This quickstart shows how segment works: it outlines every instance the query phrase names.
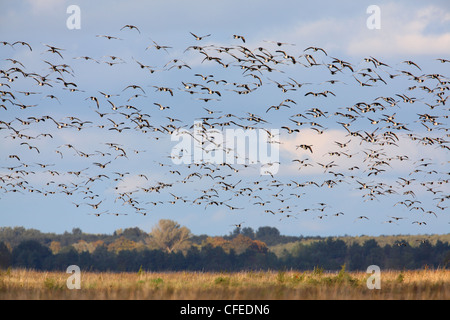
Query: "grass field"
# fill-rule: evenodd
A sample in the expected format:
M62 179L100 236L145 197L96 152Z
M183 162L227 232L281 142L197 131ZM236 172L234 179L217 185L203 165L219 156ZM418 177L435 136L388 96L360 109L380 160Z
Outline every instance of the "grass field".
M347 272L343 269L339 272L330 273L319 269L305 272L287 271L274 271L223 273L182 272L164 273L141 272L137 273L103 273L81 272L81 289L68 290L66 283L71 274L60 272L42 272L15 269L0 272L0 300L63 299L103 300L130 299L185 300L227 300L231 299L288 300L296 299L300 300L315 299L326 300L357 299L380 299L447 300L450 296L450 270L381 271L381 289L367 289L367 280L370 274L362 272Z

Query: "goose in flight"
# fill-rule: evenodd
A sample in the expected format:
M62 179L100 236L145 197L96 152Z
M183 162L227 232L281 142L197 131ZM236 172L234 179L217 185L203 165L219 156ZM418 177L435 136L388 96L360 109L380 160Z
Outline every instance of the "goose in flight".
M97 63L97 64L101 63L99 61L88 56L81 56L79 57L75 57L72 59L84 59L86 61L91 60Z
M104 97L108 99L109 98L113 96L118 96L116 93L116 95L104 93L105 92L97 91L104 96Z
M407 61L403 61L402 63L406 63L406 64L414 66L420 70L422 69L414 62L410 60L405 60Z
M96 167L97 166L102 169L105 169L107 165L108 165L112 162L110 161L104 164L98 163L97 162L93 163Z
M18 160L19 161L21 161L18 155L9 155L10 160L11 159L15 159L14 158Z
M238 224L233 224L230 226L234 226L239 229L243 226L241 225L245 222L242 222Z
M89 204L87 203L85 204L90 206L95 210L97 210L101 204L101 202L102 204L104 200L100 201L99 203L95 204Z
M246 41L244 36L238 35L234 34L236 35L233 35L234 40L235 39L239 39L243 41L244 44Z
M107 214L110 212L106 211L105 212L97 213L91 213L88 215L93 215L97 217L99 217L103 214Z
M278 105L277 106L273 105L266 110L266 113L268 113L271 109L280 110L281 107L291 108L290 106L282 103Z
M168 106L164 106L159 103L152 103L160 108L159 109L159 110L163 110L170 109L170 107Z
M58 54L63 60L63 57L61 53L59 51L65 50L60 48L59 48L45 44L43 44L49 48L47 51L48 52L54 53Z
M151 72L149 73L154 73L155 71L152 66L146 65L138 61L133 58L134 61L139 65L141 69L147 69ZM149 47L146 49L147 50Z
M122 92L129 88L138 89L139 89L145 94L146 94L144 90L143 90L141 86L137 85L129 85L123 89Z
M88 100L89 99L96 102L97 108L98 109L100 108L98 99L94 96L92 96L87 98L84 100Z
M328 55L324 49L317 47L311 47L313 46L306 48L304 51L304 52L308 50L313 50L314 52L321 51L326 55Z
M365 83L366 82L363 82L357 78L353 75L353 78L361 85L359 86L366 87L364 86L370 87L374 86L373 85Z
M175 95L173 94L173 90L171 88L163 87L154 86L152 87L156 88L157 93L158 91L161 92L169 92L171 96Z
M305 96L312 95L315 97L317 97L321 95L325 97L327 97L326 93L324 92L315 92L309 91L311 92L307 92L305 95Z
M209 34L202 36L198 36L195 34L191 32L189 33L198 41L199 41L207 37L211 36L211 34Z
M288 45L295 46L295 44L293 44L282 42L268 40L264 40L264 42L272 43L278 45L276 46L280 47L284 45Z
M96 35L96 37L100 37L105 38L109 40L113 39L118 40L123 40L123 39L112 36L106 35Z
M40 151L37 147L33 146L32 146L26 142L24 142L19 145L26 145L29 149L30 150L35 149L37 152L38 153L40 154Z
M9 59L5 59L5 61L9 61L13 63L14 64L18 64L22 66L24 68L26 67L19 61L14 59L8 58ZM18 70L20 70L19 68Z
M21 44L23 46L27 46L30 50L31 51L32 51L32 47L26 42L22 41L17 41L13 43L12 46L16 45L17 44ZM5 44L4 42L3 44Z
M296 146L296 151L299 148L303 149L307 151L309 150L312 154L313 152L312 147L314 146L312 145L301 144Z
M226 204L224 205L226 206L231 210L241 210L245 208L240 208L236 207Z
M126 25L124 26L119 30L122 30L126 28L131 29L129 30L135 29L140 33L141 33L139 29L137 29L139 28L133 25Z
M400 247L404 247L402 246L406 247L407 245L407 243L403 242L396 242L395 245Z
M155 49L159 50L163 49L164 50L168 53L169 53L167 49L171 48L173 47L167 46L163 46L158 44L154 41L152 39L153 45L148 46L145 50L147 50L152 47L155 47Z
M206 75L198 74L199 73L193 75L196 76L203 78L201 79L205 81L208 80L208 78L211 78L215 76L213 75Z
M300 130L298 129L292 129L286 126L282 126L281 128L287 130L288 133L291 134L295 132L300 132Z

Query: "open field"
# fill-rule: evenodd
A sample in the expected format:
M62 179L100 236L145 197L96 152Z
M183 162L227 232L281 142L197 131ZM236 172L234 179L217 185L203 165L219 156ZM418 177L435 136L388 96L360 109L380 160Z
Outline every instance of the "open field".
M366 284L370 274L362 272L347 272L343 269L339 272L330 273L319 269L305 272L289 271L274 271L223 273L178 272L168 273L141 272L137 273L103 273L81 272L81 290L70 290L65 286L70 274L62 272L41 272L17 269L0 272L0 300L47 299L100 299L117 299L200 300L259 299L266 300L319 299L323 300L334 299L406 299L447 300L450 296L450 270L381 271L381 289L369 290Z

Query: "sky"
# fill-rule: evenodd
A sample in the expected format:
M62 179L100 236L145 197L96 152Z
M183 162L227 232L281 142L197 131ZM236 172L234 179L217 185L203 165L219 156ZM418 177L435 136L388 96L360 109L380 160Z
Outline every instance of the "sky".
M5 109L0 109L0 125L0 226L21 226L59 233L77 228L89 233L111 233L118 229L137 227L149 232L160 219L173 219L196 234L221 235L231 233L237 224L255 229L271 225L287 235L319 236L448 233L449 158L448 153L448 105L436 102L437 95L416 88L422 85L401 71L418 76L437 74L442 81L448 80L450 62L442 63L436 59L450 59L450 3L446 1L338 1L223 1L66 1L46 0L12 1L0 0L0 42L25 41L33 47L0 45L0 69L6 71L13 67L48 77L52 86L38 86L38 82L17 72L2 75L0 89L14 95L16 103L33 106L25 108L4 101ZM232 162L230 168L202 163L198 172L224 175L222 181L234 187L224 191L220 178L191 176L197 166L177 163L170 158L179 142L163 132L144 132L131 127L137 125L139 113L155 128L172 124L194 134L194 122L209 116L222 123L226 120L280 133L272 147L278 149L273 162L281 162L273 176L262 174L261 164L245 166ZM379 97L390 97L397 99L396 106L365 115L360 112L350 131L376 135L396 131L396 145L371 145L351 136L341 123L349 120L335 113L346 114L357 102L385 102ZM221 47L248 59L240 48L245 47L263 59L269 51L281 64L270 64L275 70L244 71L228 53L216 51ZM227 68L207 59L192 46L203 46L205 52L234 62ZM358 82L365 71L388 81L361 87ZM73 12L66 10L72 5L78 6L80 28L69 28ZM353 71L344 67L334 75L326 64L340 65L336 60L352 63ZM336 181L343 180L334 187L308 185L296 188L297 183ZM295 120L309 122L298 133L288 134L283 126L296 128ZM424 145L411 137L433 137L444 142ZM368 196L366 185L376 191L396 190L391 194ZM80 91L70 92L57 77L76 84ZM390 116L410 130L395 130L396 125L384 121ZM418 114L436 116L437 128L422 119ZM259 124L244 119L251 113L267 121ZM318 66L309 67L305 53L313 54ZM182 84L201 83L192 95ZM329 90L332 94L316 97L305 93ZM67 64L66 71L54 72L49 66ZM371 57L389 66L381 67L363 59ZM279 87L293 89L294 80L306 84L283 93ZM439 87L438 81L427 78L423 85ZM314 165L301 168L293 159L303 160ZM73 123L68 128L56 129L56 123ZM310 113L313 108L323 110L327 116ZM60 49L61 56L49 51L49 45ZM293 65L284 54L295 57L299 63ZM240 84L246 84L253 89L248 95ZM401 94L413 99L414 103L404 102ZM136 107L112 110L112 105ZM298 145L312 145L313 153ZM304 51L312 46L326 51ZM309 112L308 119L293 115ZM220 92L209 95L206 86ZM171 107L160 111L155 103ZM38 122L44 115L56 119ZM156 88L171 88L173 95ZM99 107L90 99L93 95L99 100ZM25 136L18 138L11 126ZM206 37L197 41L191 33ZM203 81L197 74L212 76ZM157 50L155 43L169 48ZM258 131L258 139L262 139L265 131ZM106 175L94 181L88 180L99 175ZM204 103L201 98L218 99ZM374 163L380 171L369 170ZM137 26L138 30L123 27L127 25ZM245 36L245 42L232 36ZM162 185L157 191L144 191ZM419 68L404 62L413 61ZM386 165L377 162L391 159ZM141 69L139 62L150 67ZM374 4L379 11L369 10ZM22 92L38 92L27 96ZM366 119L378 121L376 126ZM226 133L220 130L217 139ZM426 103L437 106L432 109Z

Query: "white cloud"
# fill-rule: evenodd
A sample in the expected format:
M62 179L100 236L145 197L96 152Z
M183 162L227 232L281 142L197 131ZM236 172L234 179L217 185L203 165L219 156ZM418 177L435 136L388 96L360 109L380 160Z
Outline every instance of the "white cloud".
M65 14L65 10L63 9L66 5L65 1L57 0L29 0L28 3L32 13L35 15L52 14L56 14L60 12L61 16Z
M450 13L435 6L431 5L424 7L408 6L404 4L393 3L380 5L381 13L381 29L369 30L365 22L369 15L364 11L351 17L347 15L337 15L331 18L297 23L290 28L269 32L264 36L274 39L282 39L289 42L295 43L302 48L309 46L321 46L330 52L339 51L355 56L378 55L385 55L442 54L450 53L450 32L448 28L448 22L450 18ZM435 33L430 33L427 28L433 25Z
M324 169L320 164L326 165L332 162L336 167L329 168L328 171L350 174L349 168L356 166L366 175L370 172L369 168L378 160L388 159L389 166L381 166L380 169L385 169L387 173L391 173L400 176L413 172L417 167L417 161L426 157L425 155L429 153L430 146L424 146L419 142L415 142L404 135L398 134L398 140L395 145L386 145L382 146L365 143L361 143L361 138L348 137L348 132L344 130L327 130L322 134L318 134L314 131L310 130L301 130L299 133L286 136L281 136L280 140L281 144L280 150L284 163L281 164L279 174L284 175L294 174L315 175L319 175L324 173ZM437 165L445 162L446 156L445 150L438 148L433 153L433 162ZM372 150L376 150L383 156L372 160L367 157ZM306 162L313 166L303 167L297 162L290 162L295 159L306 160ZM302 144L311 145L313 152L297 147ZM343 143L347 143L346 147L340 148L336 142ZM406 156L407 161L400 161L398 156ZM340 153L339 157L335 152Z
M351 54L356 55L361 55L396 54L400 55L405 54L409 55L424 54L448 54L450 51L450 33L444 24L449 20L449 14L434 6L429 6L425 8L418 8L410 9L399 5L392 4L381 6L381 30L362 30L349 40L347 52ZM440 32L432 33L427 32L427 28L432 24L437 25Z

